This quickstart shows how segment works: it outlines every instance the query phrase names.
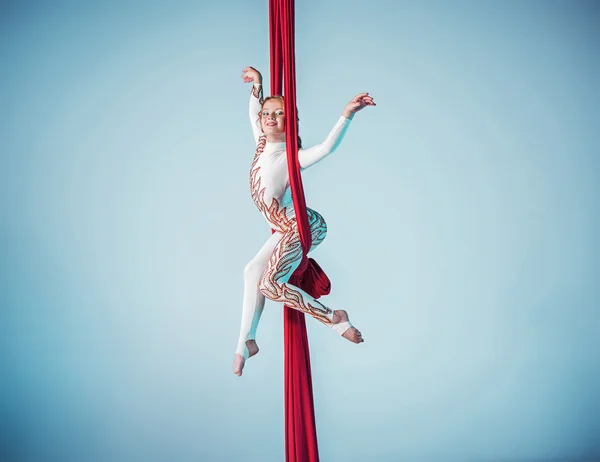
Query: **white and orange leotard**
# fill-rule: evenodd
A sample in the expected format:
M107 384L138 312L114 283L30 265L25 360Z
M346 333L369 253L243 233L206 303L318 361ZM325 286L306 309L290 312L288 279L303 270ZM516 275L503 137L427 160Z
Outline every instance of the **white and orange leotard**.
M244 294L241 331L236 352L247 358L248 354L245 342L256 337L256 330L264 307L265 297L285 304L312 316L326 324L331 324L333 311L297 287L288 283L289 279L302 260L302 250L297 229L289 181L285 142L277 143L268 143L260 125L260 113L262 105L262 85L254 84L250 99L249 115L257 148L250 170L250 182L251 194L254 202L271 227L275 231L258 253L246 266L244 273ZM351 121L341 116L323 143L307 149L299 149L298 156L301 169L305 169L315 164L334 151L342 140ZM312 240L311 251L324 240L327 229L326 224L322 216L312 209L307 208Z

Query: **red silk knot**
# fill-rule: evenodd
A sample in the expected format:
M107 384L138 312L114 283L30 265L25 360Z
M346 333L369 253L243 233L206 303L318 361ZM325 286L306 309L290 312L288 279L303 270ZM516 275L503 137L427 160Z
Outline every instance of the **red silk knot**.
M328 277L317 262L313 259L304 257L302 261L304 268L301 274L298 286L303 290L316 299L320 298L322 296L329 294L331 289L331 284Z

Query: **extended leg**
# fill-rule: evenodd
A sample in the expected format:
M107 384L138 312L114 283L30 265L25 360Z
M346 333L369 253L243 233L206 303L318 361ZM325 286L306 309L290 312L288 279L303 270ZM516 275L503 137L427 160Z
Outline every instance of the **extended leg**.
M281 237L274 250L259 286L260 290L267 298L278 301L312 316L325 324L332 326L349 321L346 312L342 310L333 311L301 289L289 283L289 279L300 263L302 256L302 249L297 228L293 227ZM356 343L362 342L362 336L357 329L347 324L347 330L335 329L346 338ZM315 234L314 227L311 225L311 234Z
M250 353L245 342L256 339L256 332L265 301L264 295L258 289L259 282L267 266L268 261L278 241L281 238L281 234L275 232L266 242L257 254L246 266L244 270L244 292L240 333L236 353L247 359Z

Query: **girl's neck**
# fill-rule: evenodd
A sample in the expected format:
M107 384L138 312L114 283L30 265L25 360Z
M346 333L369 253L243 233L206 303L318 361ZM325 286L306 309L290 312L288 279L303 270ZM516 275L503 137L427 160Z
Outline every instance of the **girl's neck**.
M267 135L267 139L266 137L267 142L272 143L284 143L285 141L285 135L283 132L282 134L272 135Z

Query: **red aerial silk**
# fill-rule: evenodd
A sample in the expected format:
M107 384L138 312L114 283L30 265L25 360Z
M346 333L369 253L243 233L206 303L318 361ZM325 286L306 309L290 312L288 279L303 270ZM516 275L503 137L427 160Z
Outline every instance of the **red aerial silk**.
M306 257L311 244L311 236L302 184L298 159L297 119L295 77L294 32L294 0L270 0L269 8L271 73L271 95L282 94L282 80L285 80L284 85L286 124L286 147L290 185L301 242L304 252L302 263L292 276L289 282L317 298L330 292L330 281L315 261ZM286 306L284 310L284 330L285 446L287 462L315 462L319 461L314 409L309 349L304 314Z

